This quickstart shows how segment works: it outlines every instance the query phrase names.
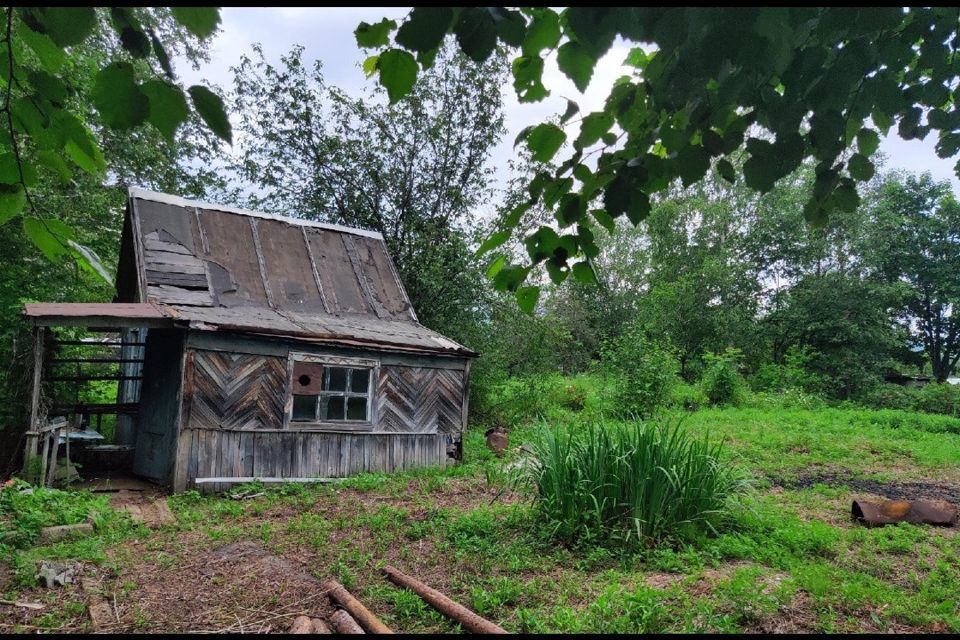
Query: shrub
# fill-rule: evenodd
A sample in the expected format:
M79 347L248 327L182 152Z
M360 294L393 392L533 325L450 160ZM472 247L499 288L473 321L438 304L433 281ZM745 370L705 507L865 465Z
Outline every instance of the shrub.
M638 324L634 324L615 339L604 344L601 348L601 366L611 388L610 396L613 401L613 413L622 416L648 416L665 403L673 386L677 381L678 362L667 347L649 338L644 328Z
M694 385L680 382L671 389L670 402L671 406L689 411L695 411L709 404L709 400L703 390L699 385Z
M740 496L749 485L740 469L720 460L721 445L710 442L708 438L693 439L679 425L661 426L635 421L627 423L593 423L581 429L542 430L534 445L534 461L526 469L527 477L535 490L535 506L553 536L570 543L613 543L635 546L645 542L707 530L715 531L728 512L732 500Z
M924 412L941 414L960 418L960 385L954 385L947 383L931 383L923 386L916 390L916 409Z
M811 370L811 365L818 353L808 347L791 346L786 352L783 364L771 363L763 363L750 378L750 386L757 391L777 391L800 390L810 394L818 394L824 391L826 384L823 376Z
M738 404L743 400L745 391L745 383L737 368L737 363L741 355L739 349L728 348L722 355L710 354L705 354L704 359L707 363L707 368L701 381L702 388L710 403L715 405Z
M43 487L34 487L21 480L15 479L8 482L0 491L0 532L7 543L13 546L27 546L35 541L43 527L81 523L90 515L96 516L97 512L106 508L107 497L81 491L64 491Z
M876 385L860 396L859 402L868 407L879 409L898 409L906 411L915 411L917 400L917 390L899 385L887 383L882 383Z

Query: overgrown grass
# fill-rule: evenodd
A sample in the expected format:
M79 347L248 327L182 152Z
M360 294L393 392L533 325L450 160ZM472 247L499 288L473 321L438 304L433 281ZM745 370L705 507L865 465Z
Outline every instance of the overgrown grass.
M715 531L736 499L744 494L748 486L745 474L737 467L721 461L721 444L705 438L692 438L679 424L663 425L635 421L624 423L595 423L581 429L543 429L535 442L534 458L528 466L528 476L535 489L536 508L554 536L571 543L610 542L632 546L669 537L683 536L697 530L707 529Z
M0 491L0 541L10 546L23 547L33 543L43 527L81 523L89 517L97 517L106 509L107 497L94 495L88 492L78 491L64 491L43 487L34 487L20 480L14 480Z

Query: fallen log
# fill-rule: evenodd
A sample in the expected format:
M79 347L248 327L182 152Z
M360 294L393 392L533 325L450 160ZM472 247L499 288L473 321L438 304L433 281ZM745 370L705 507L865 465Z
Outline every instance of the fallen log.
M317 618L313 618L311 622L312 622L312 629L313 633L318 634L332 634L331 630L325 622L321 619Z
M289 634L309 634L313 633L313 622L307 615L300 615L295 618L289 630Z
M337 581L331 578L323 582L323 587L333 601L342 607L368 632L378 634L392 634L393 632Z
M388 579L398 586L410 589L439 612L460 623L463 628L473 633L484 634L504 634L509 633L499 626L487 620L447 597L438 591L411 577L404 574L392 566L387 565L382 569Z
M338 609L331 615L330 620L339 634L364 634L365 632L356 621L352 618L348 612L342 609Z

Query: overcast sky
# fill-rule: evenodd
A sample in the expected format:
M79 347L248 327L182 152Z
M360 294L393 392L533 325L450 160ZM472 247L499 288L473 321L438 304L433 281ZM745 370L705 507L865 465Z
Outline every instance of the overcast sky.
M222 29L211 44L211 61L196 72L181 61L177 70L187 84L199 82L218 85L227 90L231 84L230 67L236 64L241 54L250 52L251 43L260 42L267 60L274 62L295 44L305 46L305 61L322 60L326 82L355 94L377 78L366 79L359 65L369 53L358 48L352 33L360 21L375 22L386 16L398 20L406 14L406 8L222 8ZM547 62L544 83L551 91L551 97L539 103L519 104L511 85L504 89L507 134L493 154L492 161L500 179L505 177L507 160L512 156L512 142L522 128L565 110L564 96L577 101L583 114L598 109L615 78L628 72L620 66L629 48L618 42L599 63L587 91L582 95L558 69L553 58ZM893 131L879 148L887 157L886 168L902 168L917 172L930 171L937 180L951 179L955 193L960 194L960 184L953 172L954 161L939 159L934 152L935 138L931 135L924 141L902 141Z

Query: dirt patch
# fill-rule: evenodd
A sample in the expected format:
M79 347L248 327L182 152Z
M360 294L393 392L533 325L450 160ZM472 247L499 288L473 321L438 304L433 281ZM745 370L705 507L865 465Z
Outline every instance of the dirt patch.
M129 490L121 490L111 495L109 502L110 506L120 511L127 512L134 521L142 523L151 528L156 528L161 526L175 523L176 519L168 506L166 498L161 495Z
M831 487L846 487L854 491L876 495L895 500L935 499L944 500L956 504L960 503L960 485L919 481L892 481L882 482L868 479L852 478L849 473L830 471L800 476L794 478L783 478L769 477L770 482L779 487L793 490L811 488L819 484Z
M117 624L113 631L148 628L166 631L273 632L286 631L297 616L304 615L327 619L333 610L318 579L303 566L273 554L257 542L241 541L191 556L188 563L167 568L160 568L150 564L135 565L114 581ZM135 584L135 593L127 586Z

